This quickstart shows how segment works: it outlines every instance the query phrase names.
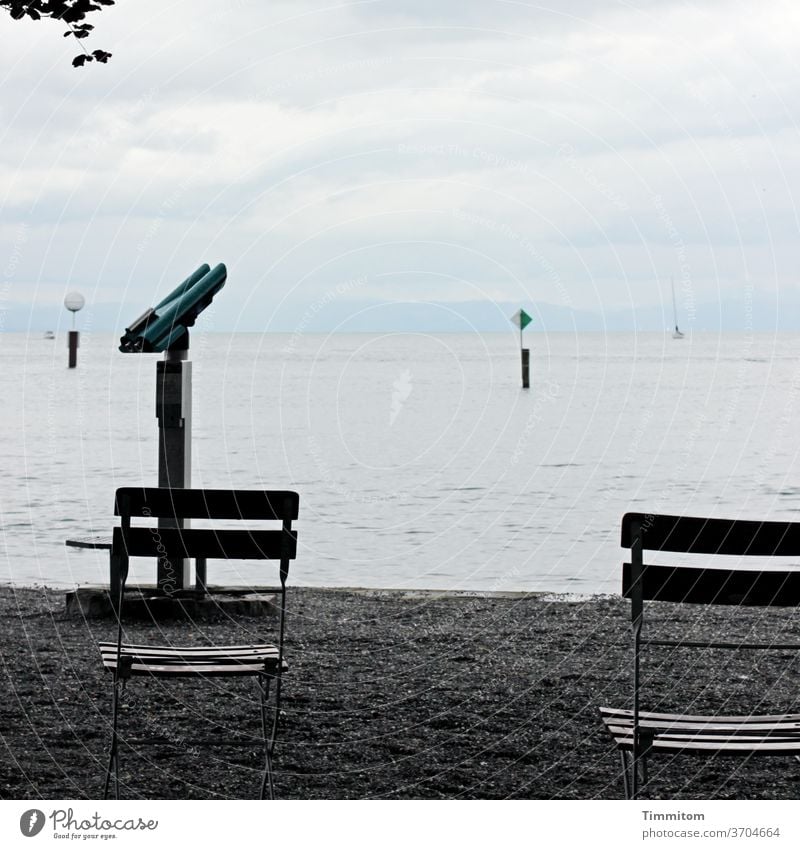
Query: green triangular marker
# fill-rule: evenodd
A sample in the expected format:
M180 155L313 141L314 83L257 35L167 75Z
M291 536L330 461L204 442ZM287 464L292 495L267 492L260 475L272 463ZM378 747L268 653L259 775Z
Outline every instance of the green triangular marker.
M521 309L510 318L512 323L513 323L522 330L528 326L532 322L532 318L523 310Z

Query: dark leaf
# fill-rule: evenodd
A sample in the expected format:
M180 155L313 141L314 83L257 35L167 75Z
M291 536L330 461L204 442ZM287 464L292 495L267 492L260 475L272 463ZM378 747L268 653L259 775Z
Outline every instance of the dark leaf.
M69 23L76 23L82 20L85 16L85 11L77 7L73 6L67 8L60 16L61 19Z
M0 12L5 11L12 19L20 20L26 17L37 21L43 18L50 18L68 24L70 30L64 33L64 37L73 36L78 39L86 39L96 27L84 21L88 16L101 11L105 8L115 5L116 0L0 0ZM111 55L108 51L99 50L88 56L76 56L72 66L79 67L90 61L107 62Z

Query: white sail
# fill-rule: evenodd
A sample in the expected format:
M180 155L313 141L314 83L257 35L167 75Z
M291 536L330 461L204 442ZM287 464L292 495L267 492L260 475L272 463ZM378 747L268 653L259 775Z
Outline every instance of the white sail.
M673 306L674 328L672 335L673 339L680 339L684 338L684 333L679 330L677 316L677 311L675 294L674 283L674 277L671 276L671 283Z

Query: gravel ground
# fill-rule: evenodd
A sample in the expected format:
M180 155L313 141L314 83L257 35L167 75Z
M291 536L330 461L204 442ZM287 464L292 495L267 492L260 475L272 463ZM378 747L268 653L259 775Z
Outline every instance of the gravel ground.
M411 596L400 593L291 589L283 722L276 757L276 788L279 798L465 798L588 799L621 797L619 759L598 718L596 706L630 704L628 604L617 598L570 599L539 595L505 598ZM8 799L98 798L102 792L110 709L110 679L101 666L95 642L114 635L113 622L66 617L63 591L0 587L0 741L0 797ZM255 746L214 747L209 741L257 733L257 709L251 682L145 682L137 678L129 688L123 718L122 781L125 798L252 798L258 790L260 763ZM661 650L647 669L645 708L695 711L799 711L796 656L780 651L746 656L732 664L730 653L708 652L699 660L689 652ZM702 760L686 756L654 760L649 794L655 798L796 798L796 761L784 758ZM697 637L735 616L742 633L799 640L800 621L758 611L713 611L654 606L653 620ZM130 635L149 641L220 643L264 638L270 619L241 619L208 623L176 622L130 626Z

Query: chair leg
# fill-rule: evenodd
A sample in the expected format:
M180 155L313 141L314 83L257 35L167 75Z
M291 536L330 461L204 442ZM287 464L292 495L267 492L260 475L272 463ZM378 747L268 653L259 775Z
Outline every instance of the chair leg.
M270 684L270 677L265 675L257 678L257 683L260 699L262 735L265 762L259 797L262 801L268 788L268 796L269 800L274 800L274 787L272 758L275 738L274 723L271 731L268 717L269 707L268 703Z
M623 780L624 792L626 800L631 799L631 783L629 771L630 767L629 763L630 759L630 754L622 750L620 752L623 775Z
M104 786L103 798L108 800L108 794L112 771L114 775L115 799L119 799L119 781L118 732L119 696L120 684L115 674L113 683L112 706L112 737L109 757Z
M275 691L273 715L270 737L270 753L274 752L275 743L277 738L278 726L280 716L281 698L281 687L282 679L279 673L275 680Z
M634 760L632 753L627 751L621 750L620 755L622 765L624 790L626 799L631 800L637 799L641 790L648 782L648 763L646 755L640 755L638 759Z
M120 616L123 573L124 566L121 558L114 555L110 555L110 599L113 611L116 616Z
M640 754L635 760L632 754L628 753L623 753L623 765L627 761L628 766L624 773L625 779L625 790L627 799L635 800L639 798L642 790L648 782L648 763L646 754Z
M274 790L273 773L272 754L268 751L265 752L265 768L259 797L262 801L265 797L270 800L275 800Z
M654 738L654 734L652 730L648 729L640 729L637 736L638 745L635 745L634 749L632 773L632 798L639 798L639 793L644 789L648 782L648 758L653 750Z

